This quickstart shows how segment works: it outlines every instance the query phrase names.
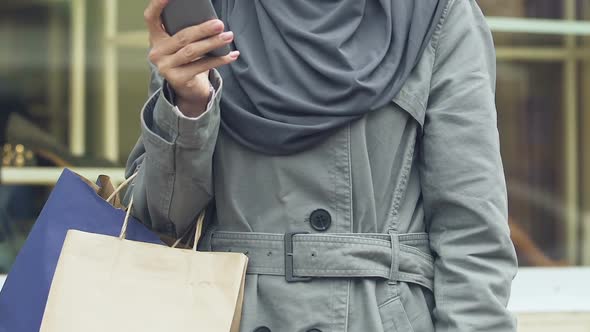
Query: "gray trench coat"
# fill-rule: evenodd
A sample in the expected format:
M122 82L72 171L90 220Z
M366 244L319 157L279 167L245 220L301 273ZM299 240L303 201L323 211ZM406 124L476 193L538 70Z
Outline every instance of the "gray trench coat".
M220 101L224 82L215 70L210 77L215 90L207 111L198 118L185 118L172 103L164 83L154 70L151 95L141 114L142 134L128 161L128 176L138 169L139 175L129 192L134 193L134 215L158 232L177 237L184 233L201 210L214 198L216 214L212 216L202 246L204 250L247 252L250 258L246 286L242 326L243 332L341 332L516 331L515 321L506 308L511 282L517 270L515 252L508 233L506 188L500 155L495 105L495 55L490 31L475 0L451 0L429 46L402 91L390 104L337 131L331 138L310 150L291 156L269 156L258 154L235 143L220 127ZM293 265L285 257L285 249L293 246ZM287 281L289 272L293 272L294 280ZM289 232L310 232L290 236Z

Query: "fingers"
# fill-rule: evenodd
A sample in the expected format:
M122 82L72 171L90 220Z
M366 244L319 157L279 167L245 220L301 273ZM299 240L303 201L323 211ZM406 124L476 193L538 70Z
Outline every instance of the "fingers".
M166 70L164 73L160 72L172 86L182 87L181 86L191 87L194 83L195 76L212 69L235 61L239 56L239 51L232 51L228 55L220 57L205 57L193 62L180 67L176 67Z
M239 52L235 51L225 56L219 57L206 55L212 51L232 42L234 37L232 32L224 32L224 25L222 21L214 19L195 26L188 27L171 36L163 29L161 17L163 9L170 0L151 0L145 11L145 18L150 34L151 49L149 56L150 61L157 67L160 74L165 78L180 97L184 96L192 98L196 95L208 93L207 85L202 82L208 80L207 74L209 70L234 62L239 57Z
M154 56L164 56L174 54L188 45L221 33L224 29L224 25L222 21L215 19L203 23L199 25L189 27L180 31L173 36L160 41L153 49ZM206 53L207 52L201 54L201 56Z
M213 36L187 45L174 54L161 60L160 65L161 69L172 68L182 66L190 63L202 57L208 53L218 48L230 43L233 39L233 32L226 32Z
M148 6L144 12L144 17L148 30L150 34L150 42L153 46L158 40L168 37L168 35L163 28L162 25L161 15L169 0L151 0Z

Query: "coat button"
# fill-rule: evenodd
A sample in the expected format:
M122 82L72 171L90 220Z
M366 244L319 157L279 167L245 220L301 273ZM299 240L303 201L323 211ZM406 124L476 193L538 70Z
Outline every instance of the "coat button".
M318 231L325 231L329 229L331 225L332 220L331 216L329 212L323 209L320 209L313 211L311 215L310 216L310 221L312 228Z
M271 331L268 327L264 326L262 326L257 328L253 331L256 332L271 332Z

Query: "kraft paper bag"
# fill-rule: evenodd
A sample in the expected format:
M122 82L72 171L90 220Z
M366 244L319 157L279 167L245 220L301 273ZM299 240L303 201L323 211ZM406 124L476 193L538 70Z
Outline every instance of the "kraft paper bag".
M239 332L247 258L243 253L198 252L196 249L204 218L203 214L199 215L193 249L180 249L125 239L128 213L120 235L116 237L73 230L68 232L60 256L51 287L41 326L41 332L126 332L134 331L151 332L178 331Z

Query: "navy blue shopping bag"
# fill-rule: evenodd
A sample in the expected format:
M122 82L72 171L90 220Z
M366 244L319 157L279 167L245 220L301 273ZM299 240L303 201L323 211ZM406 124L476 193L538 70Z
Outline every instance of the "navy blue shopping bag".
M119 236L125 215L124 211L114 208L98 195L92 187L76 174L66 169L62 174L14 263L0 294L0 332L39 332L50 287L61 250L67 231L71 229L106 235ZM159 237L136 220L130 218L127 230L127 239L152 243L161 243Z

